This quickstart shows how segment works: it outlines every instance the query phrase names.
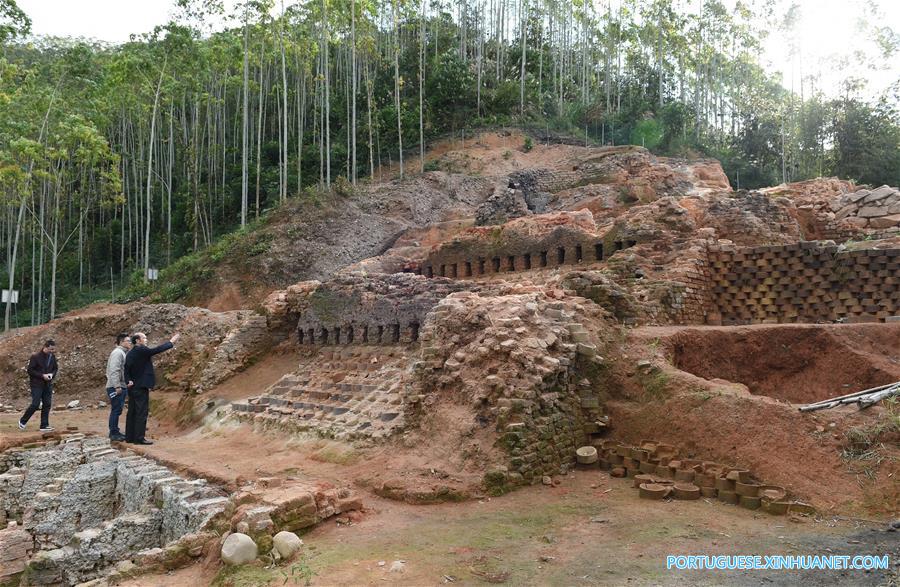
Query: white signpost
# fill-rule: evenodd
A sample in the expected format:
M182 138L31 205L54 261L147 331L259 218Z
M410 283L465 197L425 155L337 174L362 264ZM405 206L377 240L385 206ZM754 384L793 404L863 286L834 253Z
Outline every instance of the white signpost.
M2 292L2 299L0 299L3 304L9 303L16 304L18 303L19 291L13 289L10 295L10 290L3 289Z
M158 280L159 270L154 268L148 268L147 273L147 279L150 281L154 281Z

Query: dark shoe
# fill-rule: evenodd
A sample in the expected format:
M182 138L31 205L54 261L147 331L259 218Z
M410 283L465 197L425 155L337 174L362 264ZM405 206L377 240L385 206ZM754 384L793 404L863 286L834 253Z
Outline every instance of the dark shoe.
M141 440L136 441L132 444L143 445L151 445L155 444L151 441L145 439L141 439Z
M54 431L54 428L48 425L47 426L43 426L39 428L40 432L44 433L46 432L50 432Z
M25 430L26 428L26 424L22 423L21 420L18 422L18 426L20 430Z
M125 441L126 439L125 435L121 434L113 434L108 438L112 441L119 442Z

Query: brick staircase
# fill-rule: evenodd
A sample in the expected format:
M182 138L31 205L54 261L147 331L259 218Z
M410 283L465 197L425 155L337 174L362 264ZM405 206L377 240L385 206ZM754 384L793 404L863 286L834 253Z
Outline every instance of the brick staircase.
M257 425L301 432L310 432L339 439L384 438L404 425L405 390L401 382L401 373L409 367L408 349L404 346L373 346L349 345L320 347L303 357L295 371L283 377L259 396L232 403L233 415L239 420Z

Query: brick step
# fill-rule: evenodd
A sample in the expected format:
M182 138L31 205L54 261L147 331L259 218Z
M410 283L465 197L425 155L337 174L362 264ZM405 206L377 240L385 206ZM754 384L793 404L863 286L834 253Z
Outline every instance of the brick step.
M236 401L231 403L232 408L234 411L247 413L256 412L264 412L268 408L268 404L252 404L246 401Z
M266 406L266 409L282 413L300 412L307 413L323 412L337 415L341 415L350 411L362 415L373 408L394 407L393 405L375 401L370 402L364 401L358 401L352 404L347 403L353 399L340 396L332 396L328 397L316 398L312 401L284 400L285 399L264 396L260 397L257 404L248 404L252 406ZM390 409L386 409L373 416L385 422L393 420L400 413ZM254 408L246 411L258 411Z
M291 390L295 391L299 390L320 391L335 393L352 393L356 394L363 393L367 393L379 390L386 382L379 382L379 384L361 383L346 383L342 381L338 383L330 382L324 382L319 385L296 386Z
M393 406L375 402L371 402L352 407L342 406L337 409L316 403L313 409L297 410L289 408L269 406L265 404L243 404L247 407L258 408L264 411L243 411L236 414L237 418L258 422L267 421L276 426L280 425L292 430L310 431L325 434L330 437L345 438L383 437L389 435L393 429L403 425L404 419L401 412Z
M264 405L273 408L297 409L299 407L308 406L311 408L315 406L322 406L335 407L342 406L354 398L326 394L319 396L309 396L302 399L286 399L278 397L266 396L261 396L258 401L258 405Z
M293 404L290 406L269 408L268 412L277 414L288 415L296 415L305 419L315 418L317 414L322 413L338 416L342 415L351 411L350 406L344 406L330 405L315 403L303 403L301 404Z
M361 400L365 398L365 395L356 395L344 393L337 393L325 391L303 390L294 390L290 403L295 404L304 401L327 401L344 403L353 400Z

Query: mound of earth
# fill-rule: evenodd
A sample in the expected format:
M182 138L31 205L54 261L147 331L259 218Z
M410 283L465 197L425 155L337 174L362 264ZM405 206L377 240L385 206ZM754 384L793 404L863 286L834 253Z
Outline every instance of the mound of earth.
M60 369L53 389L58 398L57 405L75 398L90 404L105 399L106 363L118 333L145 332L151 345L162 344L178 331L183 335L176 348L156 357L159 388L197 393L216 385L242 369L271 346L264 316L245 310L217 313L206 309L172 304L139 304L97 304L67 314L44 325L19 329L0 337L0 401L20 409L29 402L27 375L24 370L32 353L40 350L45 340L52 339L56 342Z

